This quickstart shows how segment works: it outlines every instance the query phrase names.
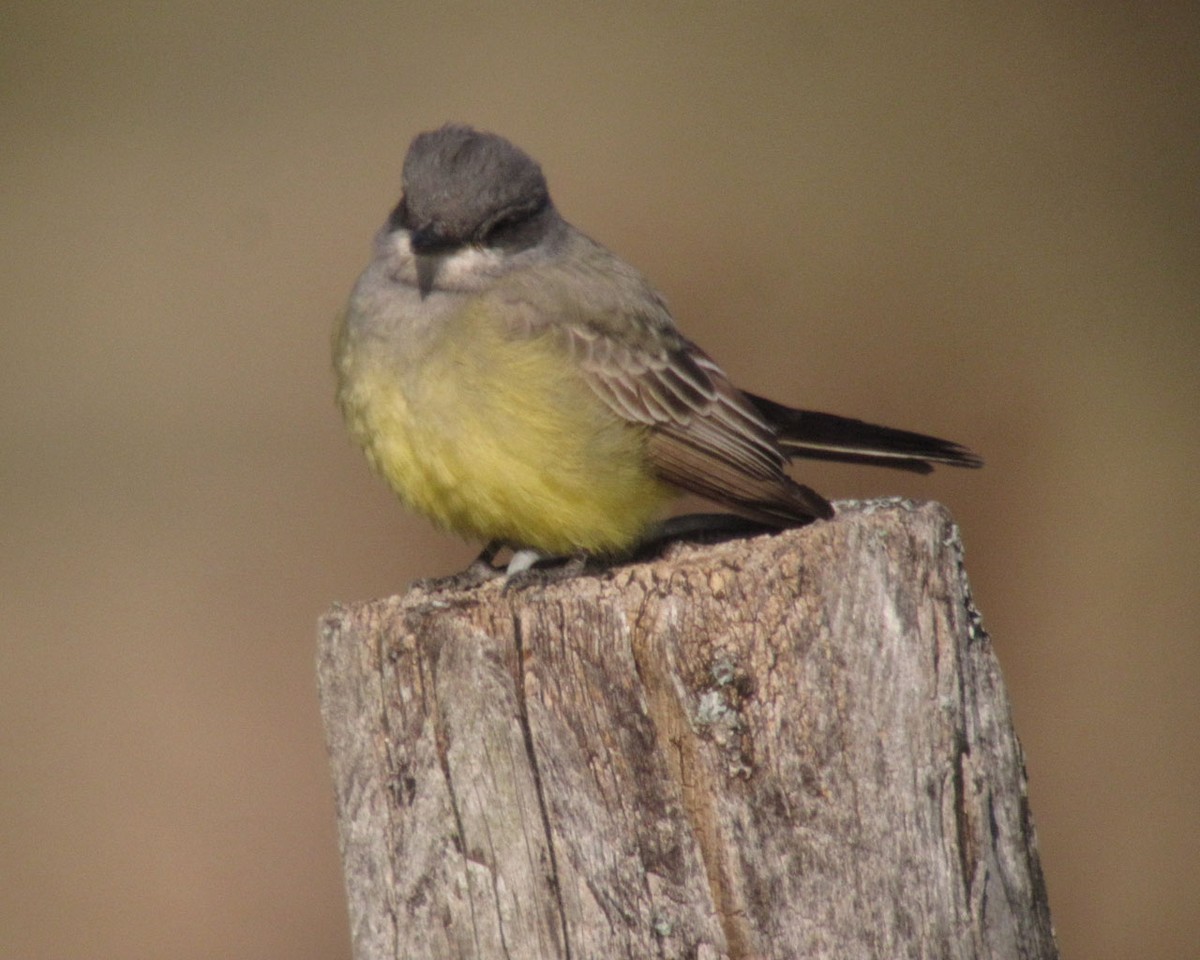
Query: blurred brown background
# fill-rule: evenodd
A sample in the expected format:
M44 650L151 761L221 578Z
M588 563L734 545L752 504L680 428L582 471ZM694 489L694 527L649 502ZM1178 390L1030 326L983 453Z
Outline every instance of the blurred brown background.
M975 592L1001 657L1028 761L1032 800L1059 939L1066 958L1192 957L1200 934L1200 542L1196 493L1200 408L1200 37L1192 4L846 4L529 6L387 3L6 4L0 54L3 374L0 378L0 955L6 958L348 958L349 950L313 665L316 617L332 602L391 594L413 577L456 570L474 551L402 512L348 442L331 403L329 328L397 194L401 156L413 133L455 118L507 134L541 160L565 215L639 266L666 292L683 327L748 386L783 400L947 435L985 453L987 470L919 478L862 469L804 468L804 477L832 497L903 494L946 501L962 525Z

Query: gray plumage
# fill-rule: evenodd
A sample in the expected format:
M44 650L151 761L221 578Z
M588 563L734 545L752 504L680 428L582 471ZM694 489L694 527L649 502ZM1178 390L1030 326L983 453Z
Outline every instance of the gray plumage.
M556 211L539 165L504 138L455 124L416 136L403 165L403 196L379 238L381 252L401 233L408 237L407 270L416 261L416 286L422 299L437 291L479 298L487 309L504 318L509 337L551 336L559 339L564 358L615 416L646 431L649 462L664 481L775 525L797 524L833 515L825 498L787 476L787 461L798 456L888 466L928 473L934 463L973 467L982 461L959 444L828 414L793 409L738 390L710 357L679 333L661 295L636 270L568 224Z

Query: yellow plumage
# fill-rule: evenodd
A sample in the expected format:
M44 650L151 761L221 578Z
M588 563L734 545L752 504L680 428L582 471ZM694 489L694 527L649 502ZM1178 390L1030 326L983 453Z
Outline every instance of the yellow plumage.
M663 299L639 272L562 220L552 202L537 163L506 140L458 124L416 136L403 163L404 193L376 238L373 258L356 285L334 339L338 401L350 429L374 466L407 505L450 531L489 543L484 560L501 544L553 554L625 554L650 532L668 500L685 489L775 527L834 516L830 502L786 474L787 460L799 455L929 472L934 462L978 467L980 460L958 444L823 413L793 409L738 390L712 359L678 332Z
M617 552L635 542L675 493L655 478L646 461L644 430L614 417L564 358L558 341L550 334L515 338L484 318L483 310L467 307L435 334L436 344L416 363L397 362L388 351L367 349L341 324L338 348L339 402L352 433L374 466L406 504L444 528L469 538L499 540L556 554Z

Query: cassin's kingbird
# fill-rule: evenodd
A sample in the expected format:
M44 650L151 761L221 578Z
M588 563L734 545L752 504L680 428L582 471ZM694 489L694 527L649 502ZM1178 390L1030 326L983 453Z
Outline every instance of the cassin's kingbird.
M334 346L338 402L355 440L404 503L450 531L489 542L488 559L503 545L551 554L623 555L639 544L673 496L688 490L773 527L797 525L834 515L828 501L784 472L794 456L898 467L924 473L936 463L978 467L980 459L959 444L824 413L792 409L738 389L710 357L679 333L661 295L635 269L567 223L553 206L540 165L505 139L458 124L416 136L403 163L403 195L375 240L374 258L358 281L337 331Z

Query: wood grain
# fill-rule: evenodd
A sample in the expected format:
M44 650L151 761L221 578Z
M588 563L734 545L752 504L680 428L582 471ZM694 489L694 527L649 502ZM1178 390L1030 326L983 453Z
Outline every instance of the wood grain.
M413 588L405 596L333 609L322 621L318 675L334 780L356 960L387 958L1047 958L1057 956L1027 797L1023 763L997 661L970 600L957 530L943 507L883 501L839 505L836 519L789 532L707 546L675 544L662 559L505 594L499 582L452 594Z

